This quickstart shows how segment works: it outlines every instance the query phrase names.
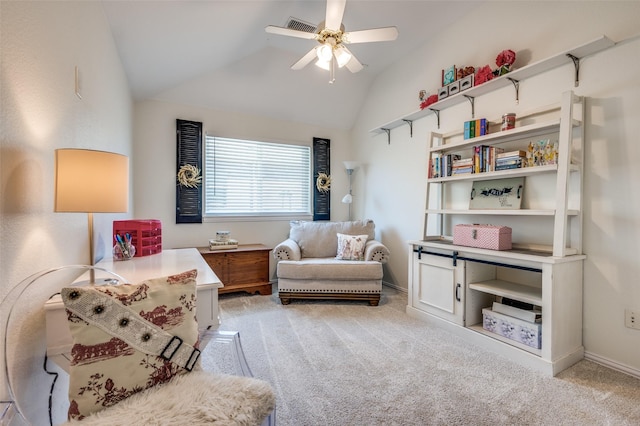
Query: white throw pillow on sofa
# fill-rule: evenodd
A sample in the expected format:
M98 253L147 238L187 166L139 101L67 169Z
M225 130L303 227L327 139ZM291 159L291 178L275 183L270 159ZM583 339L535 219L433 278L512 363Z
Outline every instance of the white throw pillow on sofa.
M368 236L366 235L350 235L337 233L338 241L338 246L336 259L345 260L364 260L364 251Z

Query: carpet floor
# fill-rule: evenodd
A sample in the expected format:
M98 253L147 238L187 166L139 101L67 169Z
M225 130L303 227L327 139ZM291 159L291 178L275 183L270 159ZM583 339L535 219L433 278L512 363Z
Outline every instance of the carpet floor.
M379 307L372 307L363 302L339 301L294 301L289 305L280 305L275 284L272 296L249 295L240 293L220 295L221 330L239 331L245 354L254 376L272 383L277 399L277 425L283 426L352 425L640 425L640 380L584 359L555 377L548 377L473 345L454 335L406 315L407 294L385 287Z

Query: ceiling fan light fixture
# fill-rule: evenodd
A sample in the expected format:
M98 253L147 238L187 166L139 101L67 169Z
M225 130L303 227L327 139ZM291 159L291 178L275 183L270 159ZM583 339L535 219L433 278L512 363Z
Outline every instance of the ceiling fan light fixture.
M327 71L330 71L330 61L325 61L321 59L318 59L315 64L317 66Z
M344 66L352 59L352 55L343 47L340 47L335 49L334 54L339 68L342 68Z
M318 48L316 52L319 60L324 62L328 62L331 60L333 53L333 49L331 45L327 44L324 44Z

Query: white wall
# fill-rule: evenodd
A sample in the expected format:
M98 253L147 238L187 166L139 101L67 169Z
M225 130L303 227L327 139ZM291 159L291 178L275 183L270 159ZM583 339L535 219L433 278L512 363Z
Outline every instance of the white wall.
M288 236L289 220L257 221L221 221L198 224L175 224L176 149L176 119L198 121L203 123L203 129L207 134L233 138L258 140L281 143L294 143L312 145L313 137L330 138L332 187L331 196L331 219L336 220L347 220L348 207L340 202L343 195L348 192L348 180L342 161L349 158L349 132L322 128L291 122L185 105L165 100L139 102L135 104L134 158L133 171L136 198L134 216L139 219L160 219L162 223L163 248L202 247L207 246L209 239L214 238L216 230L229 230L232 237L243 243L260 243L273 247ZM274 276L276 263L271 261L271 276ZM179 88L173 91L179 93Z
M509 48L517 52L516 68L580 45L604 34L616 42L638 34L637 18L640 14L640 2L490 2L475 13L462 18L421 49L380 76L372 88L353 130L355 158L368 164L364 174L358 181L357 191L364 194L365 203L357 206L367 216L375 220L384 242L393 253L387 269L390 281L398 287L407 288L408 240L421 239L425 205L426 149L429 132L436 129L436 117L431 115L413 123L413 138L409 138L409 127L405 126L392 130L391 144L387 143L386 135L372 136L369 130L418 109L418 90L425 89L433 94L439 86L441 70L451 65L493 65L499 51ZM586 114L584 224L584 250L588 257L584 269L584 344L589 356L640 375L640 332L624 327L624 308L640 309L640 286L637 280L640 270L637 260L637 243L640 226L640 194L631 187L638 179L640 156L637 141L640 125L637 119L640 109L640 86L637 79L640 62L640 41L635 39L581 61L580 87L573 88L573 65L567 65L526 81L520 86L520 104L515 106L513 89L509 87L475 100L476 117L496 118L506 112L520 112L559 101L561 91L570 90L588 97ZM441 112L441 131L454 130L470 117L470 106L467 102Z
M1 158L0 263L0 300L23 279L40 270L61 265L89 263L87 215L78 213L53 213L54 150L63 147L78 147L111 151L131 156L132 136L132 104L125 76L100 4L96 2L2 2L0 6L1 24L0 42L1 76L1 128L0 154ZM30 376L29 386L39 387L42 393L31 399L30 409L46 415L46 400L51 380L42 371L44 348L39 346L33 353L24 354L23 366ZM111 221L126 215L96 215L95 225L99 253L111 248ZM25 333L44 345L44 319L40 300L32 329ZM74 66L80 68L82 100L76 97L74 87ZM48 420L43 417L33 424L48 424Z

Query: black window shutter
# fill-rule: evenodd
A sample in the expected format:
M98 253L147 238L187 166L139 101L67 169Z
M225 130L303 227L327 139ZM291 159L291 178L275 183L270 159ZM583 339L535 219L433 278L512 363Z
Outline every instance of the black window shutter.
M330 220L330 191L322 192L317 189L316 184L316 180L319 174L323 173L330 177L330 141L331 140L313 137L313 178L314 208L313 221L324 220Z
M200 176L202 176L202 130L203 124L198 122L176 119L177 145L177 163L176 176L180 171L182 167L188 165L197 167L200 172ZM202 223L202 191L203 183L201 182L195 187L186 186L179 183L177 177L176 179L176 223Z

